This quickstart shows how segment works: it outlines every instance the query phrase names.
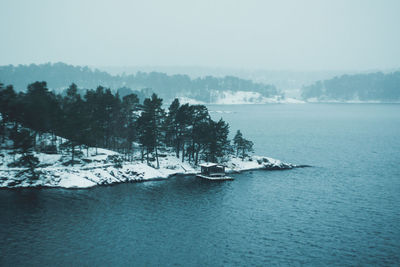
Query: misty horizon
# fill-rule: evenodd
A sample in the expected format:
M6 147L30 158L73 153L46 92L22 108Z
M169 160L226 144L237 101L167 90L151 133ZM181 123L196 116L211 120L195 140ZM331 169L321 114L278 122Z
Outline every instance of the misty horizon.
M57 62L63 62L74 65L102 67L122 67L151 66L165 67L176 66L181 68L190 67L249 70L318 71L361 71L398 69L400 60L400 38L397 27L400 23L400 18L397 14L400 9L400 1L282 1L278 2L266 1L239 1L233 5L228 1L220 1L216 3L209 1L196 2L178 1L148 1L144 3L119 0L121 1L86 1L82 3L78 1L34 1L1 1L0 6L2 12L0 34L2 35L0 65Z

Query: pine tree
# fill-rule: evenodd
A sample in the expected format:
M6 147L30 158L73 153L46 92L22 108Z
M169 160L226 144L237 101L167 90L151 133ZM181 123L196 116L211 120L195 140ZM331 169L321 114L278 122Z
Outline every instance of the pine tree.
M185 154L185 145L190 134L190 128L189 130L190 125L191 115L191 109L189 105L190 104L185 104L181 106L180 106L178 110L176 115L177 129L178 129L177 134L177 144L176 146L178 158L180 149L182 152L182 162L184 162Z
M25 95L23 100L25 109L25 119L24 124L30 128L38 132L45 132L49 131L52 127L50 116L52 109L52 100L51 93L48 91L46 82L35 82L35 83L28 85L28 89Z
M35 170L39 162L38 158L34 156L32 152L33 148L33 140L34 136L29 131L25 129L19 130L17 126L15 126L12 133L10 137L14 144L14 152L17 153L17 152L22 154L20 158L16 161L10 164L9 163L9 167L27 167L27 169L19 172L18 175L24 175L28 174L30 179L36 179L40 176Z
M77 92L77 87L75 84L71 84L67 91L67 95L64 99L63 108L64 117L63 134L70 141L71 155L71 163L73 167L75 158L75 148L76 146L85 142L86 131L85 131L87 123L85 116L84 103L80 96Z
M238 130L233 140L234 142L234 147L236 150L236 156L238 156L240 152L242 160L249 155L246 153L254 151L253 150L253 142L248 140L244 138L243 137L242 133Z
M190 148L191 152L189 159L190 162L190 158L194 161L197 166L198 162L198 156L202 148L202 144L204 141L204 136L208 134L205 130L210 119L207 107L203 105L195 105L191 107L190 113L191 119L191 131L190 136L191 140L191 144Z
M30 128L35 131L34 136L34 149L36 146L36 137L38 133L41 134L45 132L54 132L56 128L56 122L58 118L54 115L58 113L55 112L59 104L54 93L48 91L46 82L36 82L29 85L28 84L27 93L19 96L21 105L22 114L21 121L23 125Z
M155 94L153 94L150 98L146 98L143 103L143 111L139 119L140 131L140 135L139 140L143 147L146 147L147 157L147 162L149 165L149 154L155 150L155 154L157 163L157 168L159 168L158 147L162 139L162 127L165 113L162 107L162 99Z
M4 88L2 84L0 82L0 112L2 116L2 122L4 123L16 120L16 116L14 106L17 96L13 88L14 87L10 85Z
M139 103L139 99L136 94L131 94L124 96L121 105L121 110L124 121L123 122L123 130L124 134L123 135L126 139L126 153L131 159L132 151L132 145L133 141L137 138L137 129L135 123L138 117L136 112L140 110Z
M235 135L233 140L234 142L234 147L236 150L236 156L238 156L240 150L243 145L243 136L241 132L239 131L241 130L237 130L237 131Z
M230 142L228 138L229 130L229 125L221 119L217 122L210 120L209 129L209 133L207 136L207 140L206 157L207 161L217 162L220 161L225 161L225 156L231 152Z
M242 148L242 159L243 161L245 157L248 156L247 152L253 152L253 142L249 140L245 139L244 140Z
M6 123L8 122L15 121L17 117L16 100L17 96L12 86L8 86L4 88L3 84L0 83L0 103L1 125L0 127L1 131L1 139L3 144L5 140L6 130Z
M177 116L180 106L179 99L175 98L169 107L167 115L164 123L165 137L165 141L164 141L166 145L174 147L176 154L176 155L179 159L178 129L179 124L178 126Z

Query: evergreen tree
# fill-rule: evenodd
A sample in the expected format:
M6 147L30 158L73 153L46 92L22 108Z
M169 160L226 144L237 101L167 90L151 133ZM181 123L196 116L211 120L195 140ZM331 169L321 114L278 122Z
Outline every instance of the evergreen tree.
M237 130L237 131L235 135L233 140L234 142L234 147L236 150L236 156L238 156L240 150L243 145L243 136L241 132L239 131L241 130Z
M29 131L25 129L20 130L19 131L18 126L14 126L14 130L13 128L12 133L9 138L13 141L14 150L20 153L25 154L31 153L33 148L33 137Z
M2 83L1 85L0 83L0 112L2 115L2 122L4 123L17 120L16 119L15 108L15 104L17 96L14 90L12 85L10 85L4 88Z
M64 99L63 108L64 117L63 130L63 136L70 140L69 144L71 149L71 163L73 167L75 158L75 147L80 144L84 143L86 134L87 120L85 120L85 116L84 103L80 96L77 92L77 87L75 84L71 84L67 91L67 95Z
M155 150L155 154L157 163L157 168L159 168L158 147L162 139L162 128L164 116L164 111L162 108L162 99L157 96L156 94L152 94L151 98L145 98L143 105L143 111L139 119L140 131L141 131L139 140L142 145L146 148L147 158L147 162L149 165L149 154Z
M0 127L1 133L1 139L3 144L5 140L6 130L6 124L7 122L16 121L17 116L18 117L17 113L16 104L17 96L12 86L10 85L5 88L4 88L3 84L0 83L0 105L1 123Z
M166 145L174 147L176 154L177 157L179 157L179 149L177 148L178 144L178 125L177 116L180 105L179 101L176 97L169 107L168 110L167 116L166 116L164 128L165 132L165 141L164 141Z
M243 161L245 157L248 156L247 152L253 152L253 142L249 140L245 139L244 140L242 148L242 159Z
M18 126L15 126L12 133L10 137L14 144L14 153L22 153L21 157L16 161L10 164L9 163L9 167L27 167L27 169L20 171L18 175L24 175L28 174L30 179L36 179L40 176L35 170L39 162L38 158L34 156L32 152L33 148L33 140L34 136L32 136L30 132L26 129L18 130Z
M36 82L29 85L27 89L27 93L22 95L21 97L23 117L22 122L25 126L30 128L35 131L34 140L34 148L36 145L36 133L52 132L55 130L56 118L53 113L57 108L58 103L54 94L48 91L46 82Z
M208 143L209 138L208 137L210 133L210 121L212 120L208 119L210 120L199 122L193 130L193 139L195 143L194 152L195 153L194 158L195 165L198 165L200 159L201 153L207 151Z
M179 156L180 149L182 152L182 162L184 162L185 154L185 147L186 143L190 136L190 128L189 128L191 124L191 109L189 105L190 104L185 104L181 106L180 106L177 112L176 116L177 130L177 134L176 147L178 158Z
M124 136L126 139L126 153L131 159L132 151L132 145L133 141L137 138L137 134L136 121L138 117L137 113L140 109L139 103L139 99L136 94L130 94L123 97L121 111L124 118L123 125Z
M110 90L100 86L94 91L92 90L88 90L85 95L87 111L87 115L90 120L90 126L93 139L96 147L109 147L110 139L112 132L112 126L113 110L115 109L113 96Z
M249 155L246 153L254 151L253 150L253 142L248 140L244 138L243 137L242 133L238 130L234 138L234 147L236 150L236 156L238 156L240 152L242 160Z
M191 120L191 124L190 129L191 129L190 138L191 138L190 143L191 143L190 148L191 153L189 159L190 160L194 161L197 166L198 162L198 156L203 146L202 146L204 142L204 138L207 134L206 130L209 122L210 118L207 107L203 105L195 105L191 106L190 113Z
M225 156L231 152L230 142L228 139L229 129L229 125L221 119L217 122L213 122L215 121L210 120L209 133L207 137L206 160L213 162L225 161L226 160Z

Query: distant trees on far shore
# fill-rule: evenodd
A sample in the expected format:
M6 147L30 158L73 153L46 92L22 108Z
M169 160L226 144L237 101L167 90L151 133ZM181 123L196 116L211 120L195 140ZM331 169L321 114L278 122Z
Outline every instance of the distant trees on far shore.
M228 139L229 131L229 125L223 120L216 121L212 120L206 106L198 105L180 104L178 99L174 100L166 111L163 107L163 100L155 94L141 102L136 94L130 94L120 97L118 93L113 94L110 89L100 86L93 90L88 90L83 97L79 93L79 89L74 83L69 86L64 95L56 94L48 90L46 82L36 82L29 85L26 92L16 93L11 85L5 86L0 83L0 108L1 118L0 135L3 143L6 133L5 129L7 123L14 123L10 135L16 137L15 141L27 152L29 144L36 150L36 136L45 133L51 133L56 143L56 135L70 140L65 145L69 146L73 165L76 147L86 146L106 148L117 151L124 154L127 160L132 160L135 145L140 149L142 161L146 160L148 164L154 159L158 168L160 151L174 151L177 157L197 165L201 161L222 162L236 150L236 155L246 156L248 152L252 151L252 142L244 139L240 133L240 138L236 136L233 147ZM32 129L32 133L28 134L19 130L18 125ZM30 141L19 140L25 136ZM57 150L55 145L52 150Z
M364 101L372 101L395 102L400 101L400 71L386 74L380 72L367 74L345 75L331 79L322 81L318 81L302 88L302 99L314 99L322 101L326 100L349 101L355 100Z
M14 88L17 92L25 90L26 86L35 81L47 81L48 88L59 93L73 82L78 84L82 87L78 92L83 98L87 88L95 88L99 83L108 88L114 93L118 92L121 97L134 92L142 101L146 98L150 97L153 92L157 92L158 96L166 100L171 101L176 97L187 97L207 103L212 101L216 91L246 91L257 92L266 97L271 97L282 94L274 85L259 83L233 76L217 77L209 76L192 78L184 74L167 75L166 73L156 72L139 72L132 74L112 75L104 71L87 67L69 65L61 62L54 63L22 65L12 66L14 65L0 66L0 80L5 84L13 84Z

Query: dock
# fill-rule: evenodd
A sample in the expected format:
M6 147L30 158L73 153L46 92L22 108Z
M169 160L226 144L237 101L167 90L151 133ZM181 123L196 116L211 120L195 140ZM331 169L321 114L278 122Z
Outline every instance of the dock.
M208 180L217 181L230 180L234 180L234 178L233 177L225 176L213 176L215 177L210 176L206 176L201 174L197 174L196 177L197 177Z

